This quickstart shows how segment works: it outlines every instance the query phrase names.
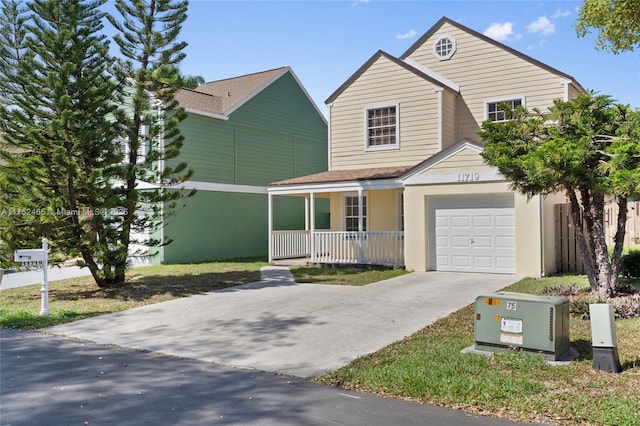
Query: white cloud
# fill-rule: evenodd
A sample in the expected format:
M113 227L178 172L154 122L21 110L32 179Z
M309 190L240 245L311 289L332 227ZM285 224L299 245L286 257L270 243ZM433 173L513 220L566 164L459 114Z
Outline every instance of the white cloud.
M402 34L396 35L396 38L399 39L410 39L415 37L417 33L416 32L416 31L412 29L408 32L404 34Z
M531 23L527 26L528 33L541 34L545 36L549 35L554 34L556 30L554 24L545 16L541 16L535 21Z
M565 11L563 11L558 8L555 12L551 17L553 19L568 17L574 13L569 10Z
M511 36L514 36L513 27L513 23L507 22L502 24L498 23L493 23L485 30L483 34L488 37L492 38L498 41L508 41Z
M361 4L368 5L368 4L370 0L356 0L352 3L352 7L356 7Z

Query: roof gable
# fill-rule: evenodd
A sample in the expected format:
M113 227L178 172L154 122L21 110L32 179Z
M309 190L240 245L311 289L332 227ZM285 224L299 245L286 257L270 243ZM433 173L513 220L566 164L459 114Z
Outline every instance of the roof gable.
M232 113L284 75L290 73L303 93L307 97L323 120L327 121L318 107L290 67L282 67L271 70L264 71L226 79L209 82L203 84L194 89L181 89L176 95L176 99L188 112L201 113L218 118L225 119Z
M381 50L379 50L368 60L353 74L332 94L326 99L325 104L330 104L369 69L379 58L384 58L429 82L438 87L447 89L455 92L459 92L459 87L454 83L446 79L435 72L425 67L410 60L408 61L400 60Z
M505 180L493 167L486 165L480 156L483 150L482 146L472 142L464 140L434 155L415 166L401 177L405 185L452 182L472 182L478 180Z
M434 25L398 58L405 60L414 52L418 49L434 35L444 24L448 24L477 38L522 59L551 73L571 81L581 92L585 90L577 81L574 77L552 67L529 56L506 45L488 37L483 34L461 24L446 17L443 17Z

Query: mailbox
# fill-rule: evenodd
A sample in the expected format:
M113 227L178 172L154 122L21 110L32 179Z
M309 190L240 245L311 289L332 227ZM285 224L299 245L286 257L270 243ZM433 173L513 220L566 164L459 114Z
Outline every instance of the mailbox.
M513 349L536 353L542 353L545 359L557 361L569 351L569 300L562 296L538 296L509 292L496 292L476 298L475 307L475 326L474 330L475 344L475 349L486 351L501 351Z

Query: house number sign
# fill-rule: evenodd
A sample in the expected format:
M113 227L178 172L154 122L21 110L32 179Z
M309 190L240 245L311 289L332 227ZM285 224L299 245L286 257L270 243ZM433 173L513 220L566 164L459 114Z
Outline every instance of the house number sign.
M458 177L457 181L460 182L470 182L479 181L480 179L480 173L478 172L460 172L459 174L458 172Z

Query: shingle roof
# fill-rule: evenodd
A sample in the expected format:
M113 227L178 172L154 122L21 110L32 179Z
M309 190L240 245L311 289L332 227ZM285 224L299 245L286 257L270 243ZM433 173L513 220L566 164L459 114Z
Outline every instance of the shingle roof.
M252 95L286 72L290 70L289 67L281 67L276 69L254 73L242 76L215 81L205 83L194 89L182 89L177 92L175 97L182 107L209 113L225 115L230 113L236 108L243 103Z
M222 104L221 99L215 96L203 93L190 89L182 89L175 93L175 98L181 106L187 109L193 109L204 112L216 114L222 114Z
M255 91L260 89L285 72L290 69L287 67L281 67L272 70L264 71L237 77L205 83L195 89L198 92L214 96L221 100L221 112L226 113L244 100Z
M415 166L394 166L387 167L347 170L339 170L322 172L310 175L293 178L276 182L269 184L270 187L284 186L289 185L315 184L322 183L342 182L389 179L392 179L401 177Z

